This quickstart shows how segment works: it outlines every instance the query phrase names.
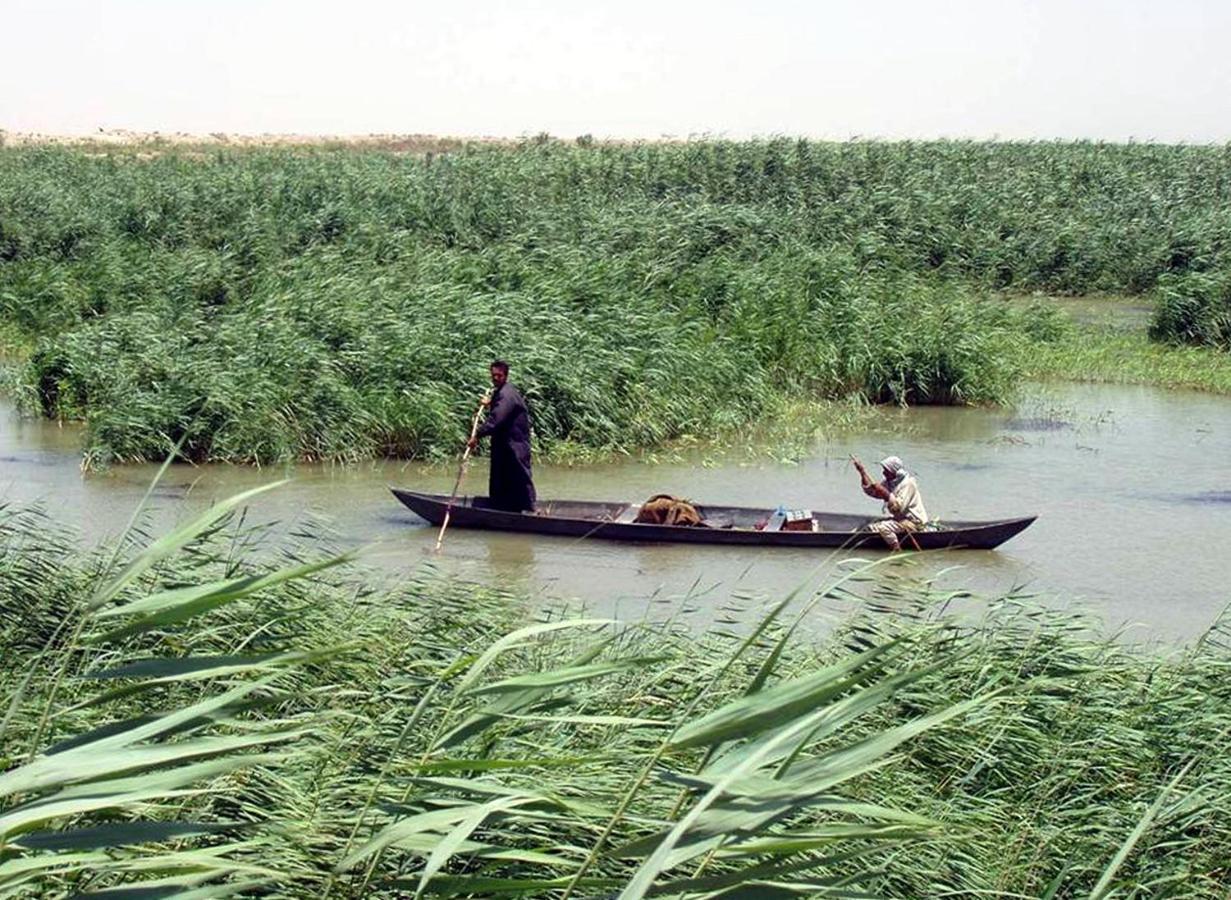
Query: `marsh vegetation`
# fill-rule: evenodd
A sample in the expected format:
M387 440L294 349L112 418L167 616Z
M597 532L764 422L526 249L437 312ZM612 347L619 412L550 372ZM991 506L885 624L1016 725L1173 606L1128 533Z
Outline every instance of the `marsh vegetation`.
M1160 305L1153 331L1158 339L1225 345L1228 153L1224 148L1083 144L699 142L676 145L572 145L542 139L514 147L468 146L440 155L325 148L93 153L59 147L0 150L0 334L25 362L14 378L27 409L87 421L86 463L159 458L181 437L192 459L258 462L297 458L430 457L454 450L489 356L510 356L534 406L541 445L626 450L757 421L786 402L843 396L914 404L1004 400L1038 348L1063 336L1064 322L1044 306L1023 309L996 301L989 292L1158 292Z
M731 604L700 632L674 619L618 623L427 572L392 585L359 569L318 533L272 543L235 516L254 493L218 505L161 537L131 529L113 546L89 552L32 508L0 506L0 895L733 897L748 896L1224 896L1231 877L1230 632L1224 619L1184 649L1127 648L1088 619L1014 595L986 597L981 617L950 618L952 593L884 565L845 564L827 580L761 606ZM86 465L164 457L174 444L194 462L449 456L460 443L490 356L509 356L534 407L539 448L565 456L671 445L809 416L818 400L923 404L1006 400L1023 376L1115 377L1228 391L1229 149L1085 144L699 142L676 145L569 145L545 139L514 146L460 146L439 154L344 148L160 148L154 154L39 147L0 148L0 325L5 387L39 415L84 420ZM1052 305L1003 299L1029 293L1145 295L1155 307L1149 334L1078 330ZM821 608L850 611L830 634L803 628Z
M230 514L253 497L240 495L157 540L134 533L114 549L82 553L32 509L0 512L0 682L5 686L0 787L0 895L123 895L122 886L162 895L395 896L713 897L818 895L919 897L954 893L1102 897L1123 893L1222 897L1231 874L1228 631L1221 623L1188 648L1164 654L1128 649L1073 613L1046 612L1020 596L989 597L983 617L959 622L944 615L952 593L856 562L765 607L733 604L710 631L694 633L671 620L619 624L562 608L527 618L525 600L430 574L384 586L346 565L317 534L274 550ZM873 580L873 596L826 638L799 626L820 609L845 606L856 579Z

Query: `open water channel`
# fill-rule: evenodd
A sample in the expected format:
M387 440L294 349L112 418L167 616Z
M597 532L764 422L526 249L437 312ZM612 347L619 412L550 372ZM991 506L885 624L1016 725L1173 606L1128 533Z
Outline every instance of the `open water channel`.
M878 410L875 428L818 442L812 453L794 465L759 459L695 459L666 463L631 461L581 467L535 466L539 496L636 501L662 491L701 502L875 513L877 504L862 495L847 455L854 452L871 465L889 452L899 454L918 477L930 515L944 520L1040 515L1036 524L995 551L955 551L926 555L908 563L922 575L938 574L942 585L989 594L1024 587L1053 603L1082 606L1134 641L1191 639L1208 628L1231 600L1226 544L1231 528L1231 399L1191 392L1104 385L1033 385L1014 409L915 408ZM820 584L849 553L779 549L636 544L452 530L441 556L431 554L436 531L392 499L387 484L448 493L455 473L447 468L385 462L350 466L297 466L290 470L175 466L157 489L148 525L159 530L218 499L289 474L292 483L257 500L251 518L290 532L296 525L326 523L342 545L372 545L366 559L388 571L434 566L482 583L514 588L543 597L584 598L590 608L638 619L657 604L685 603L699 614L714 616L735 595L778 597L802 584ZM11 406L0 406L0 503L38 503L87 542L105 540L121 530L155 474L156 466L121 466L102 473L80 472L80 429L17 417ZM467 474L467 487L484 493L487 467L478 459Z

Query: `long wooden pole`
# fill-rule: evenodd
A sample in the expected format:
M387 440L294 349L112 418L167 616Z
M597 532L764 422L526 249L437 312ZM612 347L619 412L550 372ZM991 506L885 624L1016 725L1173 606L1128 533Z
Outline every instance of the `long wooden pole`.
M440 552L446 530L450 520L451 512L460 488L471 451L471 444L476 435L480 417L489 400L490 392L482 398L473 418L471 431L462 456L454 488L448 504L447 503L445 514L435 547L435 552Z

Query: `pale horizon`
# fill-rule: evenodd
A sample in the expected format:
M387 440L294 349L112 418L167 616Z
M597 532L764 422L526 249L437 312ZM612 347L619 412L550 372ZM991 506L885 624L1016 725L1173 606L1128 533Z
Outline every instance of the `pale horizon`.
M0 130L86 138L104 132L321 136L416 135L512 139L544 132L567 140L583 134L614 140L799 136L827 139L1089 140L1224 144L1231 134L1231 7L1206 0L1063 3L1056 0L987 4L958 0L925 6L892 0L880 4L765 2L752 11L741 4L631 0L618 6L550 1L487 4L466 0L448 5L360 0L352 3L116 0L108 2L5 0L4 68L0 69Z

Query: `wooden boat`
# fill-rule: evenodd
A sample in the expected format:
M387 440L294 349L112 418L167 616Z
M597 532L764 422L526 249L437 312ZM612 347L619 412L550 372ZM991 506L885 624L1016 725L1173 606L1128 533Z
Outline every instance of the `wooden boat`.
M567 500L540 500L535 514L506 512L488 507L486 497L457 497L452 506L449 526L611 540L781 546L807 548L856 548L885 549L881 537L865 530L877 517L819 512L812 513L810 530L768 530L755 527L770 520L775 510L756 508L696 505L708 527L696 527L634 523L640 503ZM1036 516L991 521L947 521L934 530L917 531L914 535L920 549L968 548L993 549L1029 526ZM434 526L442 523L450 498L446 495L428 494L390 488L397 499Z

